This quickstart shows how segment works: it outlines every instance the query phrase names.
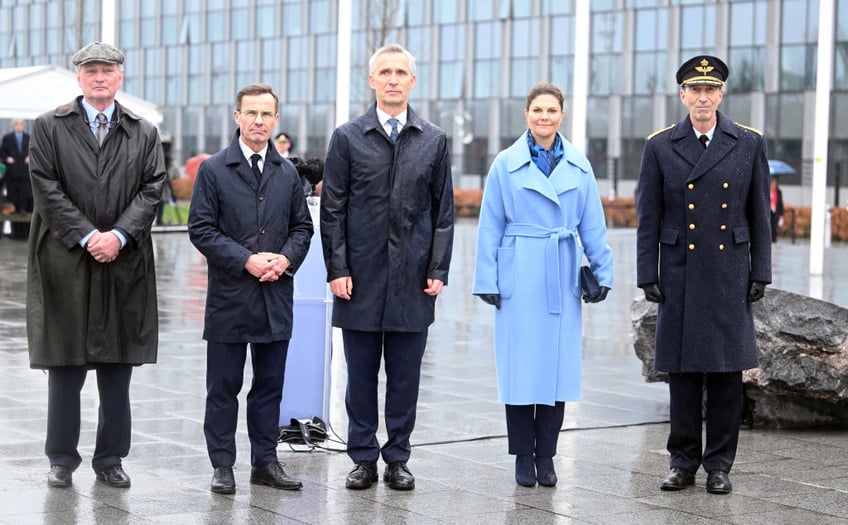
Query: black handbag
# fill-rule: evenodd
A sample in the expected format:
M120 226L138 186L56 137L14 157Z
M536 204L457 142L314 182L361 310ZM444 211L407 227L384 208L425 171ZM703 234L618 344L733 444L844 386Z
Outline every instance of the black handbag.
M595 301L601 294L601 287L596 277L591 269L588 265L583 265L580 270L580 282L583 300Z
M316 416L311 419L300 419L292 418L289 425L280 426L278 443L286 443L290 445L306 445L313 448L324 442L328 439L327 426L325 422L320 418Z

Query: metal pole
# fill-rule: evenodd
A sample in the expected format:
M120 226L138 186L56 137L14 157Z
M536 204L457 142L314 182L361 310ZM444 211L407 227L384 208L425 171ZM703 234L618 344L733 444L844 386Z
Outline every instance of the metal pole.
M811 229L809 270L811 275L819 276L823 275L823 256L825 236L826 186L828 151L830 96L832 80L832 70L834 9L833 0L821 0L819 4L819 22L815 113L814 122L812 199L811 206Z
M350 0L338 0L338 18L336 82L336 101L335 124L338 126L348 121L350 112L350 88L351 38L351 13L352 9Z
M574 146L585 153L587 149L587 106L589 78L590 25L591 21L589 0L578 0L575 4L575 40L574 77L572 91L571 123L572 127L570 137Z

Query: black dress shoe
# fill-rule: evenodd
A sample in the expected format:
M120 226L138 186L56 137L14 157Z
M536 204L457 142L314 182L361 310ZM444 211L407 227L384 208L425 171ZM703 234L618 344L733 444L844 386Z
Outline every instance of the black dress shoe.
M392 462L387 465L384 474L384 481L388 483L389 487L395 490L400 490L402 491L415 489L415 478L409 470L405 462Z
M714 494L729 494L732 490L732 484L729 479L728 473L720 470L713 470L708 473L706 488L707 492Z
M118 465L114 465L107 468L102 471L96 473L96 480L104 482L111 487L120 488L129 488L131 484L130 478L119 463Z
M52 465L47 480L48 486L56 488L69 488L72 484L72 471L69 467L62 465Z
M674 467L670 469L668 474L661 484L661 490L668 491L677 491L682 489L689 485L694 485L695 481L695 475L685 470Z
M259 467L252 467L250 482L252 484L269 486L277 489L288 490L300 490L302 487L302 482L289 477L284 471L279 462L275 462Z
M357 463L352 471L347 476L345 484L346 488L354 490L361 490L369 488L374 482L378 481L377 467L375 462L364 461Z
M214 469L210 490L214 493L223 494L231 494L235 493L235 482L232 466L219 466Z
M521 454L516 455L515 466L515 480L517 484L527 487L535 487L537 479L533 454Z
M551 487L555 486L558 480L556 474L552 458L546 458L536 457L535 461L537 478L539 485Z

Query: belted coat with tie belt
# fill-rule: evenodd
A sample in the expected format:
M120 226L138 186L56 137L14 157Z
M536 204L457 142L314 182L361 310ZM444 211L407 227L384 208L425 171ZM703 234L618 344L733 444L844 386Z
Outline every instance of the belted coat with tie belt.
M637 286L657 282L665 300L659 304L656 331L655 370L663 372L734 372L759 366L751 304L746 300L751 281L771 282L771 247L769 205L769 172L764 139L759 133L735 123L719 111L715 132L706 149L699 143L688 115L676 124L649 137L645 142L636 194L638 213L637 246Z
M495 353L499 402L516 405L537 404L553 405L557 401L575 400L580 398L582 363L582 314L578 275L584 253L602 286L613 288L613 256L607 241L604 213L593 172L587 158L561 136L565 153L548 178L532 162L526 136L522 135L513 145L498 154L489 170L481 206L472 294L500 294L502 307L495 311Z

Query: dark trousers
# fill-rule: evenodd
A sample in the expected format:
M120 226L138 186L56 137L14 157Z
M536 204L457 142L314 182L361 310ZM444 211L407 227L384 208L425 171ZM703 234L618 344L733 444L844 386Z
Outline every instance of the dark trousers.
M206 402L204 429L208 452L213 467L234 465L236 458L235 436L238 419L238 396L242 388L247 348L247 343L221 343L209 341L207 345ZM279 415L289 340L268 343L251 343L252 381L247 397L247 426L251 449L251 466L263 466L277 461L276 449L279 436Z
M667 448L671 455L670 466L695 473L702 464L706 471L721 470L729 472L735 459L739 435L743 395L741 372L724 373L669 373L670 409L670 432ZM702 453L702 411L704 386L706 390L706 445Z
M114 465L119 465L129 452L131 440L131 417L129 393L132 365L102 364L93 367L96 373L99 398L99 408L98 421L92 466L95 472L100 472ZM45 452L52 465L63 465L75 470L81 462L78 446L80 434L80 394L86 379L88 368L84 366L64 366L50 368L48 372L48 416Z
M563 423L565 402L556 402L554 406L540 404L532 405L506 405L506 414L509 454L516 455L529 455L534 453L536 457L550 458L555 456L559 434Z
M349 421L347 453L355 463L366 461L376 462L381 455L386 463L408 460L411 454L410 436L414 428L419 390L421 364L426 345L427 331L419 332L368 332L343 329L343 336L348 378L345 402ZM385 422L388 439L381 449L376 436L379 421L378 408L378 377L382 356L385 360L386 384L385 407Z

